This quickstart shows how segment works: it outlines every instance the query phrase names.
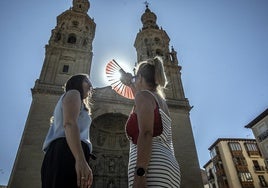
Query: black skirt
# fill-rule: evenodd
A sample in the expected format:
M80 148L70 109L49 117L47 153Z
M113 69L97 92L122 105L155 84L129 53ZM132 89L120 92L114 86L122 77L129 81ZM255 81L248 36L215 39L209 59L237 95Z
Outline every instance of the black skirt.
M77 179L75 167L75 159L67 143L66 138L59 138L54 141L50 144L49 148L46 153L42 164L41 173L42 188L78 188L77 185ZM85 157L87 161L89 161L90 155L90 151L88 145L83 142L81 142Z

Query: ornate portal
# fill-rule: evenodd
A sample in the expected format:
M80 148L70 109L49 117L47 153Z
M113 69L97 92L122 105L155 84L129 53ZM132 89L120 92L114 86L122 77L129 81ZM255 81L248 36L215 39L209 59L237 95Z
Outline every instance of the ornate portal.
M125 123L127 119L127 116L119 113L110 113L99 116L98 118L94 119L90 131L91 135L91 139L93 146L93 152L98 159L90 161L94 176L93 187L97 188L123 188L127 187L127 172L129 149L129 142L125 134Z

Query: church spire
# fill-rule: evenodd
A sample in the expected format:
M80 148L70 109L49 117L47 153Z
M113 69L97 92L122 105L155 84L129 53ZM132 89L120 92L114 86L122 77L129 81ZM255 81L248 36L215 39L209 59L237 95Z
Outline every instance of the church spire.
M149 58L152 58L156 56L161 56L163 60L166 72L167 77L169 81L168 89L166 91L166 97L169 99L181 100L185 100L185 97L181 81L181 66L179 66L179 62L177 58L177 53L172 46L171 52L169 45L170 39L165 30L158 27L157 22L157 15L150 10L147 2L145 2L146 8L144 13L142 14L141 19L143 26L141 30L138 33L135 40L134 46L137 52L137 62L143 61Z
M146 0L145 4L146 6L145 12L141 17L142 25L143 23L143 28L141 29L144 29L142 30L151 28L158 29L159 29L158 25L156 24L157 16L152 12L151 11L149 8L149 4Z

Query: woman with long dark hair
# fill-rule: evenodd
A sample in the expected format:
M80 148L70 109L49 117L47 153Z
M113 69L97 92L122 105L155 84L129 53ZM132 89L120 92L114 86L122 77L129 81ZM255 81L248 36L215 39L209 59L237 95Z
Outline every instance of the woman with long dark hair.
M91 83L87 74L76 74L78 75L71 76L65 85L65 92L58 101L54 110L53 116L51 119L51 124L42 148L45 153L41 171L42 188L59 188L63 187L74 188L80 187L81 188L87 188L91 186L93 179L92 171L89 165L89 160L92 150L92 145L90 141L89 133L91 121L90 115L89 100L91 97L93 88Z

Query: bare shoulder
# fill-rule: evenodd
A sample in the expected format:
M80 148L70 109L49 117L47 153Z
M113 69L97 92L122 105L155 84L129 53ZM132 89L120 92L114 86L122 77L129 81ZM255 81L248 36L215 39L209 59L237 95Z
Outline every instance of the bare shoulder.
M71 90L67 91L63 99L63 102L66 103L79 103L81 102L80 95L79 91L77 90Z
M160 109L164 111L167 115L170 115L169 111L168 106L165 99L160 96L161 95L156 94L155 97L157 98L158 104Z
M151 105L155 103L154 98L154 96L148 92L144 91L140 91L136 93L135 97L135 101L136 105L142 104L145 105Z

